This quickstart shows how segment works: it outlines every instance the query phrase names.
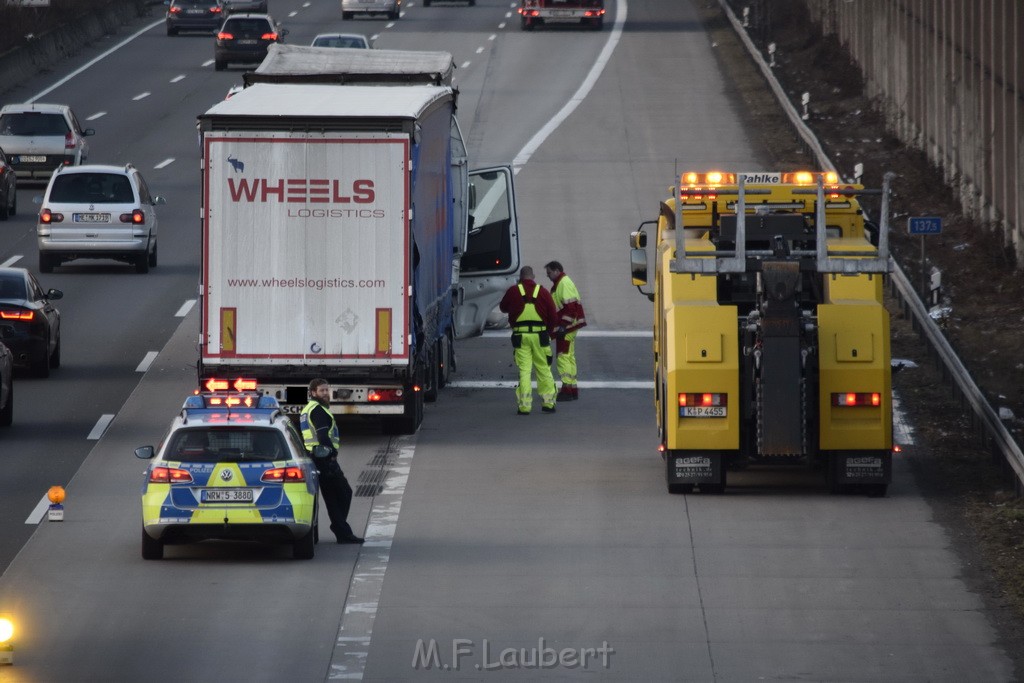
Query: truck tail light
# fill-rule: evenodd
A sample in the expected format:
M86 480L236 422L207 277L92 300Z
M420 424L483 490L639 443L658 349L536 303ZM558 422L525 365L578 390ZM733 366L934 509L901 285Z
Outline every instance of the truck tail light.
M160 466L152 469L150 473L149 482L154 483L193 483L193 478L187 470Z
M120 222L125 223L131 223L137 225L145 224L145 213L140 209L136 209L129 213L124 213L120 215Z
M64 218L63 214L58 213L54 213L49 209L43 209L40 214L40 222L44 224L58 223L63 222Z
M382 403L397 402L403 400L404 391L401 387L394 389L370 389L367 394L367 399L369 402Z
M859 407L870 406L877 407L881 405L881 394L877 392L846 392L842 393L833 393L831 396L832 400L831 405L835 407Z
M261 477L261 481L265 483L276 483L305 482L305 476L303 470L299 467L289 466L291 467L277 468L267 470Z
M0 309L0 320L8 320L31 321L34 319L35 312L31 310L20 310Z
M678 396L679 407L718 407L727 405L727 393L680 393Z

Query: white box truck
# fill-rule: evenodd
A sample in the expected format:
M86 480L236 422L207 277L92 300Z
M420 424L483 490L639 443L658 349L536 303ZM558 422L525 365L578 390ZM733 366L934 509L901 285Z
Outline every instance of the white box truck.
M454 364L454 338L481 333L488 315L519 269L519 247L511 169L503 166L466 173L465 150L454 115L455 91L448 85L339 85L298 83L255 83L199 117L202 152L202 236L200 386L213 379L253 378L292 414L301 411L310 379L323 376L332 384L332 411L338 415L379 415L389 433L414 433L422 418L423 402L435 399Z

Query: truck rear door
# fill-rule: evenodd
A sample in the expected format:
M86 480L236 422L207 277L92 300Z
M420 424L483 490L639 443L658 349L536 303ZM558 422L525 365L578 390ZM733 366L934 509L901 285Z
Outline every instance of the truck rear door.
M457 295L460 305L456 307L455 322L456 337L463 338L481 334L491 312L500 301L506 289L517 281L520 264L519 238L514 196L513 173L509 166L502 166L474 170L469 173L469 204L470 224L465 252L461 256L459 281L457 285Z

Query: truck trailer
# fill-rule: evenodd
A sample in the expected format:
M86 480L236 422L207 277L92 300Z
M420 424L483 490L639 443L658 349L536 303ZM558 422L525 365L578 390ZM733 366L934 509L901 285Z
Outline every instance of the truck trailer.
M659 219L642 223L630 236L632 281L654 304L654 388L660 452L665 462L668 490L672 493L722 493L728 471L757 466L789 465L822 470L833 492L859 488L871 495L884 495L892 475L892 410L889 318L883 303L883 278L891 269L888 251L888 180L882 191L840 181L834 173L790 172L726 173L682 173L671 198L661 203ZM866 222L859 197L881 194L881 226ZM648 290L647 228L655 229L653 286Z
M433 401L455 367L454 339L480 333L492 308L520 266L511 168L500 167L467 172L466 154L455 117L456 93L450 85L346 85L299 82L255 83L199 116L202 153L202 252L199 381L251 377L289 413L299 413L307 400L307 383L314 377L325 377L332 385L331 409L335 414L380 416L388 433L414 433L422 418L424 401Z

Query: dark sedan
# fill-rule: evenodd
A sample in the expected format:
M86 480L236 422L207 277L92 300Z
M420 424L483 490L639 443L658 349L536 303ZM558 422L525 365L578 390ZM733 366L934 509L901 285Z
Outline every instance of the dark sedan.
M4 221L16 213L17 205L17 197L16 192L17 184L16 175L5 154L0 149L0 221Z
M216 37L214 54L215 62L215 70L224 70L230 62L261 62L266 56L270 44L281 42L288 31L280 28L268 14L239 14L229 16L221 27Z
M0 427L11 426L13 419L13 404L14 400L13 383L13 363L12 352L0 341Z
M0 268L0 341L12 350L15 365L26 367L37 377L49 377L50 369L59 367L61 360L61 341L60 312L51 302L63 297L62 290L52 289L44 291L33 274L23 268Z

